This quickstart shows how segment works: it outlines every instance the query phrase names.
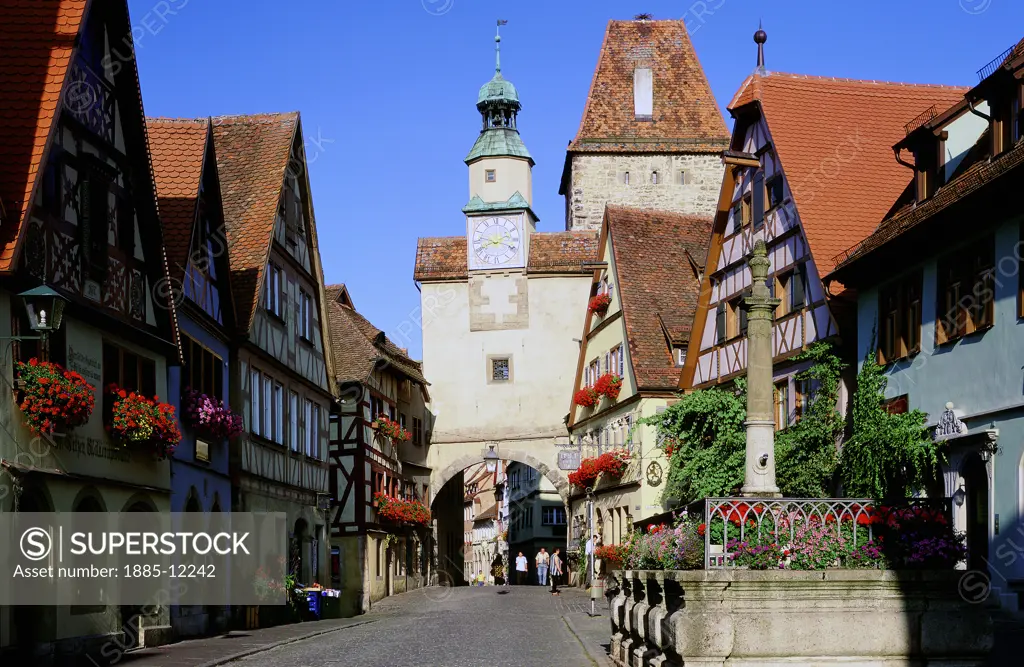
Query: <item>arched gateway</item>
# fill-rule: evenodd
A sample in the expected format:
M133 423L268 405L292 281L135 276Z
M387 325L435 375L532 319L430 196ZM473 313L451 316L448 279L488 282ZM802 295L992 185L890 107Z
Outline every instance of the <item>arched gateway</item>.
M568 504L569 483L565 474L557 468L557 462L549 459L558 457L544 457L549 460L542 460L543 452L536 452L537 456L529 451L509 450L500 451L496 448L496 452L501 460L518 462L529 466L545 476L555 487L564 502ZM484 462L484 452L457 454L458 446L447 445L445 449L452 448L445 454L458 456L441 468L435 468L431 478L431 499L437 498L445 484L457 475L472 466ZM552 450L557 449L552 446Z

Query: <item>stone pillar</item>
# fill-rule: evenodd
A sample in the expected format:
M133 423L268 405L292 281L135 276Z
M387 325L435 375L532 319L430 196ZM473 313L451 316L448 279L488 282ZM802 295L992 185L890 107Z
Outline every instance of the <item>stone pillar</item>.
M751 294L743 300L747 313L747 390L746 459L744 483L741 494L745 497L777 497L781 495L776 483L774 442L773 359L772 341L773 331L773 312L781 301L772 297L766 283L770 265L764 241L759 239L755 243L749 263L752 280Z

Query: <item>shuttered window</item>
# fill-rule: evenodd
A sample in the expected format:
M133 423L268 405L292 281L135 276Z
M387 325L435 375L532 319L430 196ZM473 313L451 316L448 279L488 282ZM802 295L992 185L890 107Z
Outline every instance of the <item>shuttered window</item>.
M717 343L721 344L725 341L727 336L726 327L726 311L727 307L725 302L719 302L716 313L716 335Z

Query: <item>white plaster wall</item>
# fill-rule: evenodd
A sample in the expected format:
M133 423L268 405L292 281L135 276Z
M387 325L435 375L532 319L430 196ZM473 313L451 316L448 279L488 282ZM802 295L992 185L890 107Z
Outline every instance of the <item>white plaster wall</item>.
M529 162L525 159L505 157L503 158L488 158L477 160L469 165L469 196L479 195L484 202L506 202L517 190L532 205L532 169ZM487 183L485 171L494 168L496 178L495 182Z
M579 348L573 339L581 336L591 277L585 275L566 277L530 277L528 281L529 323L527 328L471 332L469 325L469 296L466 282L422 284L421 298L424 315L423 342L424 374L434 382L430 389L435 420L432 442L435 446L455 442L524 439L567 435L564 424L574 379ZM489 355L511 355L512 381L508 383L489 383Z
M571 185L567 197L566 230L596 230L600 228L606 203L692 214L712 215L715 211L725 167L718 155L677 155L655 154L631 155L605 154L572 155ZM652 183L652 174L658 171L658 184ZM685 172L685 184L680 184L680 172ZM628 170L630 177L627 185L624 175Z
M948 180L956 169L966 154L977 142L981 135L988 127L988 121L968 111L942 129L948 131L948 136L945 142L945 158L944 179ZM988 101L982 101L974 107L981 113L988 113Z

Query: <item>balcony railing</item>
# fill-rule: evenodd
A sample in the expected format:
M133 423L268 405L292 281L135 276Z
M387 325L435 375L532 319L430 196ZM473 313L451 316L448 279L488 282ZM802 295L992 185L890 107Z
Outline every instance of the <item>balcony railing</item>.
M1006 60L1014 50L1017 45L1013 45L1001 54L988 63L983 67L977 71L979 81L982 81L996 71Z

